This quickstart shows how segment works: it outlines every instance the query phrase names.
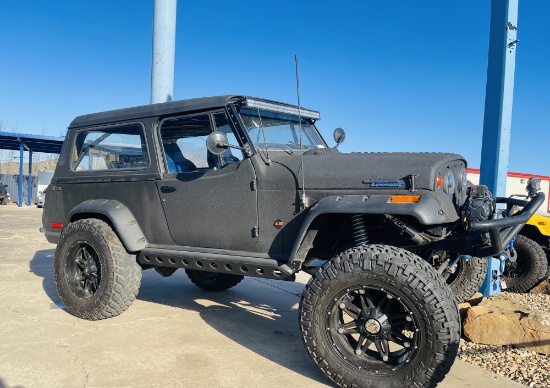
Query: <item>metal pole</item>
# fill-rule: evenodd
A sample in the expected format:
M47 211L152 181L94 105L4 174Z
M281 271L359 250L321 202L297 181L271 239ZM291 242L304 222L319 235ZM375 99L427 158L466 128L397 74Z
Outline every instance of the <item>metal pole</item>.
M32 194L32 155L33 153L30 149L29 152L29 158L28 177L28 198L27 205L30 206L31 206Z
M514 78L517 35L518 0L491 0L491 11L490 34L487 75L485 107L480 172L480 182L488 187L495 196L506 196L506 190L513 98Z
M23 144L20 140L20 154L19 159L20 163L19 168L19 173L18 192L18 207L22 207L23 197L23 166L24 148Z
M175 47L176 17L177 0L155 0L154 6L153 45L151 88L151 104L165 102L173 100L174 67Z

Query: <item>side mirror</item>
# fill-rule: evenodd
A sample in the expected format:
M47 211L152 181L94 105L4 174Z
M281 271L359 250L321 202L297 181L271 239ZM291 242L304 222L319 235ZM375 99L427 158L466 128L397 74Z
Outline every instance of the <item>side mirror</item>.
M339 127L334 130L333 137L336 143L336 146L333 148L337 148L340 144L344 142L345 138L345 131L341 128Z
M208 136L206 142L207 148L212 154L216 155L220 155L226 151L229 146L227 137L224 133L219 131L215 131Z

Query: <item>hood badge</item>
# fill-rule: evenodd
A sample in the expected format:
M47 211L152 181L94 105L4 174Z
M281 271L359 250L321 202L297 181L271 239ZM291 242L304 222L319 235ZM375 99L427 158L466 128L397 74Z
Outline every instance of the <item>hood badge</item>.
M366 184L373 188L401 188L405 186L405 182L402 180L386 180L381 178L383 177L379 177L373 180L366 179L361 182L364 184Z

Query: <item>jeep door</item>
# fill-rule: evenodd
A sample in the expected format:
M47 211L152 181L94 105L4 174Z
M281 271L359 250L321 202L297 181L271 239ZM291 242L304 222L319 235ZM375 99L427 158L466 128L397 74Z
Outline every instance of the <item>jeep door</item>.
M208 152L206 145L206 137L215 130L226 133L231 144L239 144L223 110L217 112L171 117L163 120L159 126L159 134L166 172L162 180L156 181L171 235L176 244L183 246L213 248L233 250L247 250L252 248L257 240L258 215L257 210L257 192L255 188L255 171L249 158L244 158L242 152L234 149L227 151L219 157Z

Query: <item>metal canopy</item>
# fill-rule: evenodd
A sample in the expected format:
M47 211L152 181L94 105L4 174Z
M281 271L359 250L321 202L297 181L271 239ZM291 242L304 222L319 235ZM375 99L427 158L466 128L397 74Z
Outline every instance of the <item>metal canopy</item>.
M19 174L18 197L18 206L22 208L23 194L23 162L24 150L29 151L28 174L28 196L27 205L30 206L32 201L32 156L33 152L60 154L64 138L62 137L55 137L5 132L0 132L0 149L13 150L19 150Z
M64 137L54 137L35 135L4 132L0 132L0 149L15 150L19 150L22 143L26 151L59 154L64 140Z

